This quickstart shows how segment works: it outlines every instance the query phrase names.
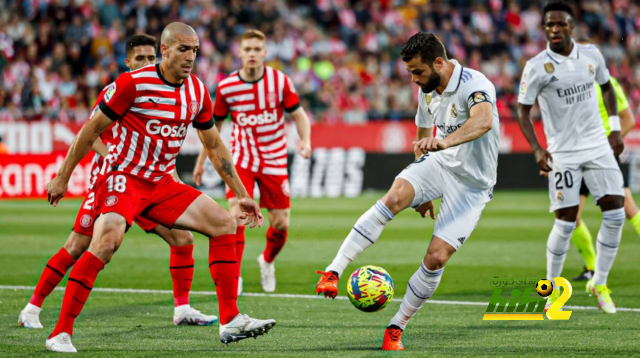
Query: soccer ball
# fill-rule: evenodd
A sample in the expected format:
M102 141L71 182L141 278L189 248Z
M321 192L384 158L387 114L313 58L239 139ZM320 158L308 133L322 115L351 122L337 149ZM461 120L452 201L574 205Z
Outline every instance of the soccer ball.
M551 294L553 290L553 286L551 281L547 279L540 279L536 285L536 290L539 295L543 297L547 297Z
M383 269L376 266L368 265L359 268L352 274L347 284L347 294L352 304L358 309L365 312L374 312L382 310L392 300L394 292L394 286L393 281L389 274Z

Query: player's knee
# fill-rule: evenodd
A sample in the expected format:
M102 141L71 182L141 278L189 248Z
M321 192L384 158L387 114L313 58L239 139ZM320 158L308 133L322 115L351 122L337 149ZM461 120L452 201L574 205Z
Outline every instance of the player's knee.
M193 235L190 231L182 230L170 230L172 245L177 246L184 246L191 245L194 243L194 239Z
M612 210L622 208L624 207L624 196L612 195L606 195L598 200L598 206L604 211Z
M237 230L237 223L235 218L228 212L224 211L223 213L217 221L218 223L214 229L214 236L220 235L231 234L235 234Z
M271 226L275 229L279 231L287 231L289 227L289 220L288 216L284 215L281 215L274 217L272 221L271 222Z
M407 199L407 192L401 188L392 188L382 199L382 201L387 208L395 215L403 210L410 205L412 198Z
M442 250L436 250L438 251L428 252L424 260L425 266L430 270L438 270L444 267L449 259L449 255L446 251Z
M72 231L72 232L65 244L64 248L69 254L73 258L77 260L88 248L91 241L91 237L83 235L77 233Z

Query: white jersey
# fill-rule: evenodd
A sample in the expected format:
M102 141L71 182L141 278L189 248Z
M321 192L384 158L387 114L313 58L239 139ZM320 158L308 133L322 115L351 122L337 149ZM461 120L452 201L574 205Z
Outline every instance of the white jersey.
M474 188L483 189L491 187L496 183L498 150L500 126L497 108L495 88L491 82L481 73L472 69L464 68L455 60L450 60L456 65L448 84L443 93L439 95L436 90L426 95L419 89L419 102L415 122L418 127L427 128L437 127L436 135L437 139L443 139L459 129L470 117L470 110L474 105L485 102L491 103L493 107L493 116L492 129L479 138L475 140L431 154L456 178L464 184Z
M589 161L601 156L611 149L600 117L594 81L601 85L609 81L609 74L602 55L594 45L581 45L573 42L573 50L567 57L557 54L548 48L527 62L521 80L518 102L525 105L533 105L537 99L541 111L547 143L547 150L561 161L569 163L577 163Z

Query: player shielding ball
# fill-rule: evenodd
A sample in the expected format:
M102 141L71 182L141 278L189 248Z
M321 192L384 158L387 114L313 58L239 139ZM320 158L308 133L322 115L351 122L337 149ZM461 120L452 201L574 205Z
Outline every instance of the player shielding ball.
M407 70L411 73L412 81L419 86L419 104L415 120L418 128L418 139L414 145L415 152L424 154L399 174L387 194L360 217L344 241L333 261L326 269L316 286L316 293L335 298L338 292L338 280L348 265L362 252L377 241L386 225L400 212L409 207L415 208L424 216L428 210L433 218L432 200L442 198L442 202L428 250L419 268L409 280L408 287L400 308L386 327L382 350L405 350L400 338L409 321L432 295L438 287L447 261L468 239L476 225L485 206L492 198L492 190L496 181L499 132L499 123L495 87L482 73L462 66L456 61L447 59L444 44L432 33L418 33L410 38L402 48L401 55ZM438 134L433 138L433 126Z
M44 301L60 282L68 270L88 248L92 238L95 221L99 214L95 207L95 185L99 171L108 152L108 146L116 142L118 130L116 122L111 127L100 134L100 139L95 142L92 149L96 152L91 169L90 187L77 215L73 229L64 246L48 261L29 302L19 315L18 323L25 328L43 328L39 318ZM133 219L145 232L152 232L163 238L170 246L170 270L173 284L174 300L174 325L209 325L217 322L217 317L203 314L189 306L189 296L194 270L193 247L193 235L187 231L174 229L172 230L142 217L137 217ZM137 34L126 40L127 54L125 65L132 71L156 63L157 46L155 37L144 34ZM96 111L105 94L110 87L106 86L100 93L94 105L92 113Z
M49 202L55 206L66 192L70 175L80 159L84 157L100 134L118 120L120 140L111 147L96 184L96 203L100 212L89 249L83 254L71 271L58 322L46 343L46 349L59 352L76 352L71 340L75 320L84 306L98 274L109 261L122 242L124 234L137 215L168 227L176 227L198 232L209 237L209 270L216 287L220 319L220 341L226 343L263 334L275 325L275 320L256 320L240 313L237 306L237 267L235 251L236 223L234 218L207 196L189 186L174 179L171 174L175 167L175 159L186 135L187 127L191 122L195 127L210 159L221 176L237 196L243 217L253 226L262 224L262 216L256 203L248 196L233 166L231 157L213 125L213 109L209 94L202 82L191 73L199 46L198 36L192 28L182 23L171 23L163 31L161 41L162 64L122 74L110 87L93 118L84 125L72 144L57 176L47 186Z
M265 292L272 292L276 290L275 259L284 246L287 239L290 222L290 191L287 167L287 150L284 112L289 113L296 125L300 138L298 153L304 158L311 157L310 124L305 111L300 105L300 101L291 80L283 72L263 64L267 52L265 35L259 30L246 30L240 38L239 56L243 67L220 82L217 89L214 107L214 117L219 132L223 122L230 114L233 122L232 136L230 145L236 169L249 194L253 198L253 190L257 182L260 193L260 206L267 209L270 225L266 234L266 247L257 259L261 273L261 284ZM237 241L236 249L240 272L245 243L245 226L238 221ZM205 153L201 152L194 170L195 184L199 185L204 171ZM234 193L227 188L227 196L231 214L237 217L240 213L237 199Z
M574 26L573 12L570 6L563 2L548 3L544 8L544 27L548 43L547 49L527 62L521 80L518 109L520 126L534 153L536 161L541 170L549 173L549 194L551 202L550 211L555 212L556 220L547 242L547 280L560 277L578 214L580 185L583 179L604 215L597 241L597 253L594 276L587 283L587 290L596 296L600 309L607 313L615 313L616 309L606 284L608 275L617 253L625 217L623 181L621 172L615 158L624 149L615 95L603 57L595 46L577 44L572 38ZM546 150L540 146L531 123L530 110L537 99L539 104L548 145ZM601 86L603 99L609 118L611 132L607 138L600 118L595 90L596 81ZM548 299L547 308L560 296L559 290L554 290Z

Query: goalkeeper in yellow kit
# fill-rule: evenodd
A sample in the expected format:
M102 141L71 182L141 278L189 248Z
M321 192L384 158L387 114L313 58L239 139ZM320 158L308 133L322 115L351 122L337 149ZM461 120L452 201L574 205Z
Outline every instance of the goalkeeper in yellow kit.
M571 238L571 240L578 250L584 261L584 271L572 280L576 281L583 281L591 279L595 268L596 258L592 237L585 223L581 219L581 214L586 198L589 193L587 186L583 182L581 186L579 211L576 223L576 227ZM615 90L621 126L621 136L623 137L634 127L635 119L623 89L615 78L610 77L611 84ZM634 227L636 232L640 235L640 213L628 187L629 163L621 163L618 158L618 163L623 174L625 191L625 204L624 208L627 219L631 222ZM599 111L608 137L610 131L610 126L607 112L603 102L602 92L600 87L596 82L596 92L599 103Z

